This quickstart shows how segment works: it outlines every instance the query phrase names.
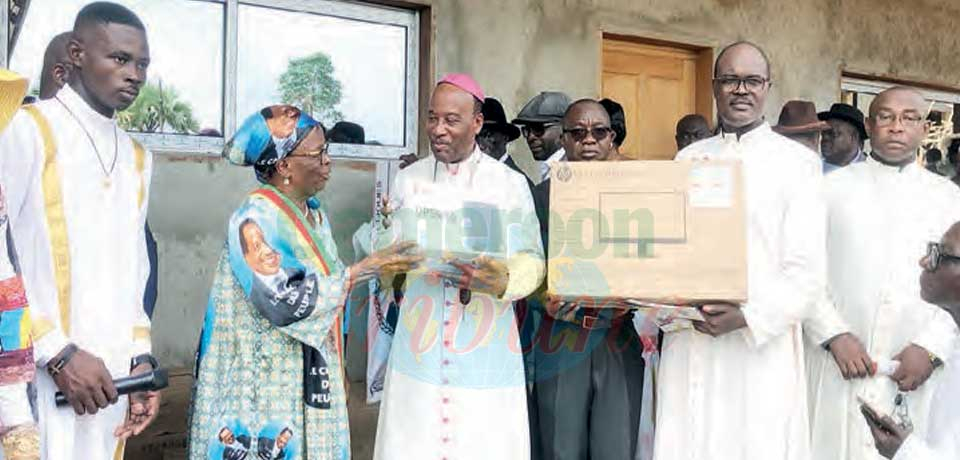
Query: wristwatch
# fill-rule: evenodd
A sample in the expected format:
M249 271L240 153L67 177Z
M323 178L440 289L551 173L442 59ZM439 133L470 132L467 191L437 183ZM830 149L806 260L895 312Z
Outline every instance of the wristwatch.
M51 377L57 376L64 368L78 350L77 344L69 343L62 351L59 355L59 358L54 361L48 362L47 367L47 371Z
M144 363L149 363L154 371L160 368L158 361L151 354L145 353L132 358L130 365L130 369L131 371L140 365Z

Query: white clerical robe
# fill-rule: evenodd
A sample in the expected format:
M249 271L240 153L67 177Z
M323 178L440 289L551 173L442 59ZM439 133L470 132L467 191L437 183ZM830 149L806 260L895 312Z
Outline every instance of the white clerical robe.
M688 329L666 333L659 370L657 420L654 458L658 460L810 460L803 347L800 323L807 314L824 285L824 210L821 163L804 146L774 133L766 123L739 137L726 133L692 144L677 155L681 160L739 159L743 162L748 243L748 301L741 306L748 326L716 338Z
M392 344L379 416L374 458L379 460L470 459L526 460L530 457L525 379L519 336L512 301L524 298L538 287L544 276L543 251L533 202L525 177L476 149L468 158L450 168L432 158L422 160L397 173L390 202L415 207L417 183L449 185L470 201L490 204L502 211L501 226L498 233L488 228L489 234L511 235L508 253L509 282L501 299L476 291L464 306L458 287L452 283L423 276L423 270L408 274L398 322ZM392 239L382 232L378 237L382 242ZM390 232L398 230L401 224L394 221Z
M927 242L939 241L944 232L960 218L960 190L951 182L912 163L904 167L890 167L871 158L833 173L825 181L828 210L828 290L816 313L804 326L808 341L808 358L813 447L816 458L851 460L879 459L869 428L859 410L858 395L888 414L892 413L898 386L889 377L881 375L864 380L844 380L831 354L820 345L840 333L850 331L861 340L872 358L889 360L912 342L946 360L950 357L958 329L948 313L921 300L918 279L922 270L917 261L926 253ZM920 389L907 395L909 413L919 437L924 435L933 392L943 371L938 369Z
M94 460L111 459L122 447L112 433L125 420L127 398L93 415L76 416L71 407L57 408L54 403L55 385L44 366L69 342L101 358L114 378L129 376L131 357L150 351L149 320L143 310L143 295L149 271L144 232L152 159L148 150L137 154L131 139L114 121L95 112L69 85L54 98L34 105L48 122L55 146L44 143L38 123L24 110L20 110L0 139L0 176L7 195L10 218L22 268L25 287L34 316L35 347L42 458L49 460L84 458ZM97 157L98 151L108 171L116 151L116 164L108 179Z
M927 425L928 429L925 436L915 432L910 435L898 451L893 460L955 460L960 458L960 404L960 347L953 351L953 358L949 361L945 370L947 374L933 396L933 405Z

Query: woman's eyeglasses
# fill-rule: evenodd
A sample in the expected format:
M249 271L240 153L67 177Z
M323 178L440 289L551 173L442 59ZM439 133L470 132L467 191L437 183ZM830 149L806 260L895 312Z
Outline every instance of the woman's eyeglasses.
M293 154L287 155L287 158L296 157L325 160L324 162L325 164L331 162L328 154L329 150L329 143L326 144L324 144L322 148L318 150L308 151L303 153L297 154Z
M594 127L589 129L583 128L564 129L563 132L569 135L577 142L581 142L586 139L587 134L590 134L594 140L599 141L604 140L614 132L611 127L600 127Z
M942 262L953 262L955 263L960 262L960 256L955 255L945 252L941 243L935 242L930 242L927 246L927 255L928 271L936 271Z

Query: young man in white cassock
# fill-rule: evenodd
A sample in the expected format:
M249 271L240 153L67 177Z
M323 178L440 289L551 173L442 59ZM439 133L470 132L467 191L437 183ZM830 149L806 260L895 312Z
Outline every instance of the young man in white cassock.
M159 407L159 393L143 392L120 398L111 380L153 370L157 363L150 355L150 323L143 309L143 294L149 270L144 231L153 156L117 126L116 112L132 105L145 81L150 58L144 25L133 12L115 3L98 2L85 6L76 17L68 52L72 67L68 84L54 96L20 112L0 139L0 168L30 304L37 311L34 328L42 459L55 460L81 458L95 460L120 458L126 437L140 433L155 418ZM70 406L56 408L53 395L58 391L64 392Z
M916 163L916 152L927 133L925 100L916 90L899 87L882 92L871 104L866 125L873 149L868 159L831 174L825 182L828 207L828 290L816 313L804 325L809 344L808 358L813 447L816 457L846 460L878 460L869 428L858 410L860 398L887 413L907 413L918 436L925 436L932 398L958 336L957 327L947 312L923 300L917 280L923 270L915 263L930 241L936 241L960 216L960 190L947 179L930 172ZM874 362L892 362L896 369L887 375L877 374Z
M658 401L654 459L659 460L810 460L801 322L824 287L824 208L820 160L800 144L774 133L763 118L763 108L770 85L770 66L763 52L751 43L736 43L722 50L715 65L714 88L722 129L719 135L692 144L677 155L680 160L737 160L742 161L746 195L748 250L748 302L739 305L724 303L702 306L706 321L694 323L694 327L665 334L658 380Z

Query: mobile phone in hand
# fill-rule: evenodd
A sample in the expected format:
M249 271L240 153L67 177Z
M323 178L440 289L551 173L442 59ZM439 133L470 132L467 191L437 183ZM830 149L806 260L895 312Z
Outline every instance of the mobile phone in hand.
M888 432L890 431L882 421L882 420L886 414L885 414L868 401L857 395L857 400L861 403L861 407L866 410L862 411L865 417L869 423Z

